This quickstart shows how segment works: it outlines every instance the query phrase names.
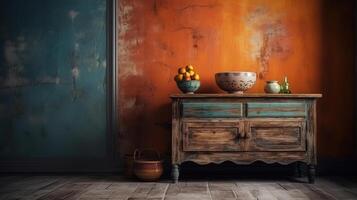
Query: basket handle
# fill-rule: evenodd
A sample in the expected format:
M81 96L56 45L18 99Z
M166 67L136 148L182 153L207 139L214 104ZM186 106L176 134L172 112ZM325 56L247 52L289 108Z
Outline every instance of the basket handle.
M154 149L146 149L138 150L140 149L135 149L134 154L134 161L137 161L137 159L140 159L143 152L154 152L157 157L158 160L160 160L160 153Z

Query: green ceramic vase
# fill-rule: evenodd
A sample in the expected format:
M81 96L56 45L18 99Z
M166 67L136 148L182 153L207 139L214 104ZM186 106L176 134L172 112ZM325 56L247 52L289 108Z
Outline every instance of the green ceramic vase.
M264 89L265 92L268 93L276 94L280 92L280 88L281 89L279 84L278 81L267 81Z

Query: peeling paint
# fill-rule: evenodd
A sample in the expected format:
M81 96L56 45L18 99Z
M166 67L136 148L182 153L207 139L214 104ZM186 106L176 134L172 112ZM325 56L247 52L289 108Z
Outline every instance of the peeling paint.
M78 52L79 50L79 44L80 43L76 42L74 48L74 50Z
M68 13L69 18L72 20L73 23L74 21L79 14L79 12L74 10L70 10Z
M71 71L72 75L72 76L74 79L78 79L79 75L80 72L78 67L76 66L74 67L73 67Z
M198 48L199 44L199 41L203 39L204 38L202 34L197 30L193 30L192 32L193 48Z
M252 48L251 55L254 59L256 59L259 65L259 78L263 79L269 71L269 62L272 56L290 53L290 46L281 42L282 38L288 37L287 27L280 20L281 16L275 15L277 14L270 13L268 9L264 7L258 7L247 16L246 23L249 30L251 31L250 42Z
M119 37L121 37L125 35L131 28L130 21L131 17L131 13L133 9L133 6L129 5L124 5L120 4L119 13L119 20L120 24L119 29Z
M106 60L104 60L101 62L101 66L104 68L106 68L107 64Z
M133 28L131 24L131 17L133 10L133 6L120 4L119 19L120 23L119 30L119 38L118 42L119 46L118 50L119 62L119 78L125 79L131 76L140 76L143 74L142 70L137 67L135 62L132 61L132 57L134 53L134 49L141 43L142 43L144 39L136 37L132 38L128 38L127 32Z
M122 78L127 78L131 76L142 76L143 74L142 70L137 68L136 64L133 62L127 62L125 66L126 67L120 67L122 68L118 71L121 71L118 73L120 73L119 77Z
M121 106L123 106L123 109L130 109L134 107L136 103L136 98L134 97L130 97L132 98L126 98L125 103Z
M217 4L189 4L191 5L187 5L178 9L178 11L182 12L188 10L188 11L192 11L193 9L202 8L213 8L219 5Z

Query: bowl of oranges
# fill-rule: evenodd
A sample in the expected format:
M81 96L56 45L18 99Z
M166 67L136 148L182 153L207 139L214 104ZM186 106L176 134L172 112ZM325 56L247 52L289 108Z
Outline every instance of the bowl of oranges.
M199 89L200 85L200 77L198 73L196 72L195 71L193 66L191 65L187 65L186 67L182 67L178 69L178 73L175 77L175 80L179 89L184 93L187 94L192 94L197 90Z

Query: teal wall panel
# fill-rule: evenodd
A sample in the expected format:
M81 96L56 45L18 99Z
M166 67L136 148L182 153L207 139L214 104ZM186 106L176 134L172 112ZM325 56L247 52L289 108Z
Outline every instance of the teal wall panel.
M24 158L59 157L106 157L106 151L106 42L106 0L1 0L0 5L0 17L1 21L0 34L0 157Z

